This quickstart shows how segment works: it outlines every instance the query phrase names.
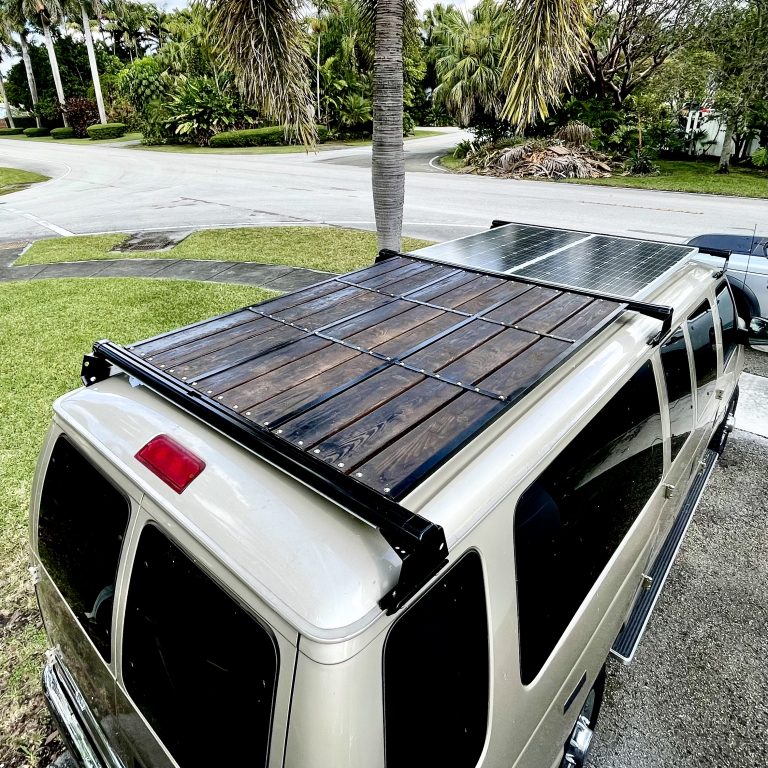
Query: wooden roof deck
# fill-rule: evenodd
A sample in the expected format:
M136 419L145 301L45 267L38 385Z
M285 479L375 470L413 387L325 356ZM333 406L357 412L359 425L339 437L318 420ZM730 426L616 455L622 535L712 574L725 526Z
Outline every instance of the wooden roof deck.
M398 255L364 269L279 298L132 345L128 350L149 366L175 378L201 398L213 401L255 426L391 500L401 498L553 370L577 348L627 307L620 302Z

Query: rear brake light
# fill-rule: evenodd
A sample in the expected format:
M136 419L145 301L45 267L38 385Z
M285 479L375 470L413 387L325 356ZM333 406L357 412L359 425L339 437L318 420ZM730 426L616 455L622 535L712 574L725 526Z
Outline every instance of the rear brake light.
M167 435L161 434L150 440L134 457L178 493L181 494L186 488L205 468L205 462Z

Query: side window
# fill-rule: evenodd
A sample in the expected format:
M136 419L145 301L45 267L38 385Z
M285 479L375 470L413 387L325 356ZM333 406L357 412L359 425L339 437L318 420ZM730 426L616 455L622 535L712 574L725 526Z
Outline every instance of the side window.
M423 768L431 765L470 768L478 763L486 737L489 700L489 660L486 601L481 561L478 553L470 552L454 566L414 605L396 621L388 635L384 651L384 693L386 765L390 768Z
M672 462L674 461L693 428L693 401L689 358L683 329L679 327L661 347L661 359L668 396L671 431Z
M709 384L715 380L717 373L716 341L712 309L708 301L704 301L696 310L687 321L693 351L698 395L699 413L705 408L706 403L704 402Z
M181 767L200 766L265 765L267 761L278 664L277 648L271 634L251 615L201 571L193 561L152 525L141 533L128 592L123 640L123 676L127 692Z
M736 348L737 314L732 295L727 283L724 283L717 292L716 300L720 319L723 343L723 358L725 367Z
M121 549L130 514L130 502L62 435L54 446L42 489L38 528L38 549L41 562L103 658L109 663L111 656L111 629L114 588Z
M591 588L660 482L663 470L663 442L658 396L652 365L645 363L520 497L515 514L515 548L520 646L521 679L524 684L530 683L538 673Z

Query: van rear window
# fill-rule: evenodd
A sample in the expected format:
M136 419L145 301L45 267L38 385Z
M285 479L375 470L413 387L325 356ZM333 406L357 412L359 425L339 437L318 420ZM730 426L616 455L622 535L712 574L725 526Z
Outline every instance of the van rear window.
M717 294L716 298L722 333L723 353L723 362L724 368L728 363L731 356L736 348L737 315L735 305L728 284L724 283L720 288Z
M682 328L678 328L661 348L661 358L668 398L671 429L671 460L674 461L693 429L693 405L692 386L688 352L685 337Z
M54 445L42 490L38 526L38 550L41 562L104 659L110 662L113 597L120 553L130 514L130 502L62 435Z
M263 766L267 762L278 665L278 650L272 635L159 530L150 524L142 531L133 566L125 613L122 671L127 692L181 768L242 765Z
M712 308L708 301L704 301L696 310L688 320L688 326L694 358L697 388L698 416L700 417L707 405L707 398L712 395L714 388L714 382L717 376L717 363L716 340Z
M540 670L583 601L661 480L663 469L663 441L658 394L652 366L649 362L642 366L622 388L566 447L520 498L515 511L515 549L518 601L521 677L524 684L531 682Z

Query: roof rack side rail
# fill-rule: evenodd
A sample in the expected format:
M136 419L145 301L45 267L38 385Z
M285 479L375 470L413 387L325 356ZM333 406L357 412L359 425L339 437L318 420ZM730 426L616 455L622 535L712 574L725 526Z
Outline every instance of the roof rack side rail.
M93 353L85 356L83 363L83 382L88 387L121 371L145 384L156 392L333 501L355 516L376 528L402 561L398 582L379 602L380 607L390 614L395 612L427 583L447 562L448 548L442 527L410 511L392 499L337 471L321 460L272 434L269 430L252 422L164 372L152 367L132 352L108 340L94 343Z

